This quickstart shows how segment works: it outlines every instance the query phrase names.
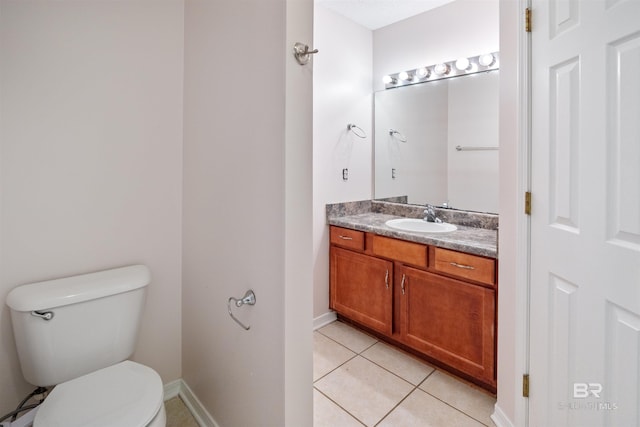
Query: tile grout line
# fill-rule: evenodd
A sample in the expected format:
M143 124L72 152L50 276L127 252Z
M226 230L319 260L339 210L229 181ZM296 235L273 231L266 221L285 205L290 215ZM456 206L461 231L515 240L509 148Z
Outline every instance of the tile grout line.
M422 389L420 389L420 390L436 399L457 411L474 420L486 427L490 427L483 422L468 414L462 410L454 406L448 402L431 393L426 390ZM420 385L424 384L427 380L433 373L438 371L434 369L434 370Z
M435 367L425 378L416 385L414 387L406 396L402 399L386 414L374 425L376 426L378 425L385 419L396 409L413 393L436 371Z
M461 413L467 417L470 418L479 423L483 426L488 427L485 423L479 420L467 413L445 401L434 395L422 389L420 389L420 390L436 399L457 411Z
M364 423L358 418L350 412L345 408L343 407L338 403L334 401L334 400L319 389L314 386L313 389L317 391L321 394L331 402L341 409L351 417L357 421L359 423L366 427L366 424Z
M375 361L370 359L364 355L360 354L358 355L362 357L366 360L370 362L384 370L402 380L408 383L414 387L414 384L401 376L398 374L383 366L379 364ZM436 371L436 368L433 367L424 363L427 366L433 370L428 374L426 376L423 380L420 381L418 385L415 385L417 387L418 386L428 378L432 373ZM373 346L369 347L370 348Z
M338 341L332 337L325 334L321 332L321 329L315 330L317 331L314 331L319 333L325 337L335 342L340 345L357 354L361 354L363 352L367 350L377 343L381 341L380 340L370 335L360 331L350 326L348 327L352 329L352 330L358 333L363 334L368 337L374 340L374 343L370 345L361 351L357 352ZM345 323L339 322L343 325ZM338 322L340 321L335 321Z
M317 379L313 381L313 383L314 389L316 383L329 375L350 361L361 355L354 352L353 353L355 354L348 359L326 373Z
M417 385L405 396L392 408L377 422L374 425L374 427L377 426L401 405L418 387Z
M350 358L338 365L334 368L317 379L313 381L313 385L315 389L315 382L319 381L327 376L358 356L361 356L361 353L367 350L378 342L377 338L374 343L367 347L359 353L353 350L331 337L324 334L319 330L315 331L319 333L328 339L332 341L353 353L354 354ZM364 358L367 360L369 359Z

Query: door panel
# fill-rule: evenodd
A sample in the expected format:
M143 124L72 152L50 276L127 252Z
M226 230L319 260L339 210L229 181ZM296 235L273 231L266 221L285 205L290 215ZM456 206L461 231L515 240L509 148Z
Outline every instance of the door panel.
M402 276L401 280L402 340L410 346L455 368L489 384L495 384L494 372L495 362L494 335L495 313L495 291L484 287L463 282L403 266L397 276Z
M392 285L393 271L393 262L331 246L330 251L330 294L331 308L344 315L368 327L390 335L392 331L392 301L393 289Z
M640 414L637 407L640 379L640 131L640 1L544 1L534 0L532 4L533 25L532 40L532 167L530 366L530 401L529 422L530 426L635 426L640 424Z

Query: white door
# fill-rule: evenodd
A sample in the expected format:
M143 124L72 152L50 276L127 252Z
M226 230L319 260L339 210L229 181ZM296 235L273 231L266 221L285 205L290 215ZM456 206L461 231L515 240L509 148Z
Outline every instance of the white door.
M640 426L640 0L560 0L552 1L532 0L532 169L530 363L530 400L529 425L533 427L596 426Z

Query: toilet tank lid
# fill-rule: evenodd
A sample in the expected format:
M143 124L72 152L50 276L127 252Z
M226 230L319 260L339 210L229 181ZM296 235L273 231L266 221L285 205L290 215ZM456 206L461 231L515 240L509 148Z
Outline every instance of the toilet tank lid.
M149 269L144 265L133 265L108 270L22 285L15 288L7 295L6 304L14 311L28 311L48 309L82 302L130 291L144 287L150 283L151 278Z

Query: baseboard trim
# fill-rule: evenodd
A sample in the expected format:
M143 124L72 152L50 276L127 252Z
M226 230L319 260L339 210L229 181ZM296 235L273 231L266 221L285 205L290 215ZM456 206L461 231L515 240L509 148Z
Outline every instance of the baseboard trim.
M164 385L164 401L166 401L175 397L179 395L180 390L182 382L182 381L183 380L179 379L168 383Z
M164 400L167 400L177 396L181 398L188 410L189 410L200 427L220 427L215 420L202 404L183 379L179 379L168 383L164 387Z
M322 315L315 318L314 317L313 324L313 330L316 330L333 322L337 320L337 313L333 311L331 311Z
M497 427L514 427L511 421L504 413L497 403L496 403L494 407L494 412L490 417L496 426Z

